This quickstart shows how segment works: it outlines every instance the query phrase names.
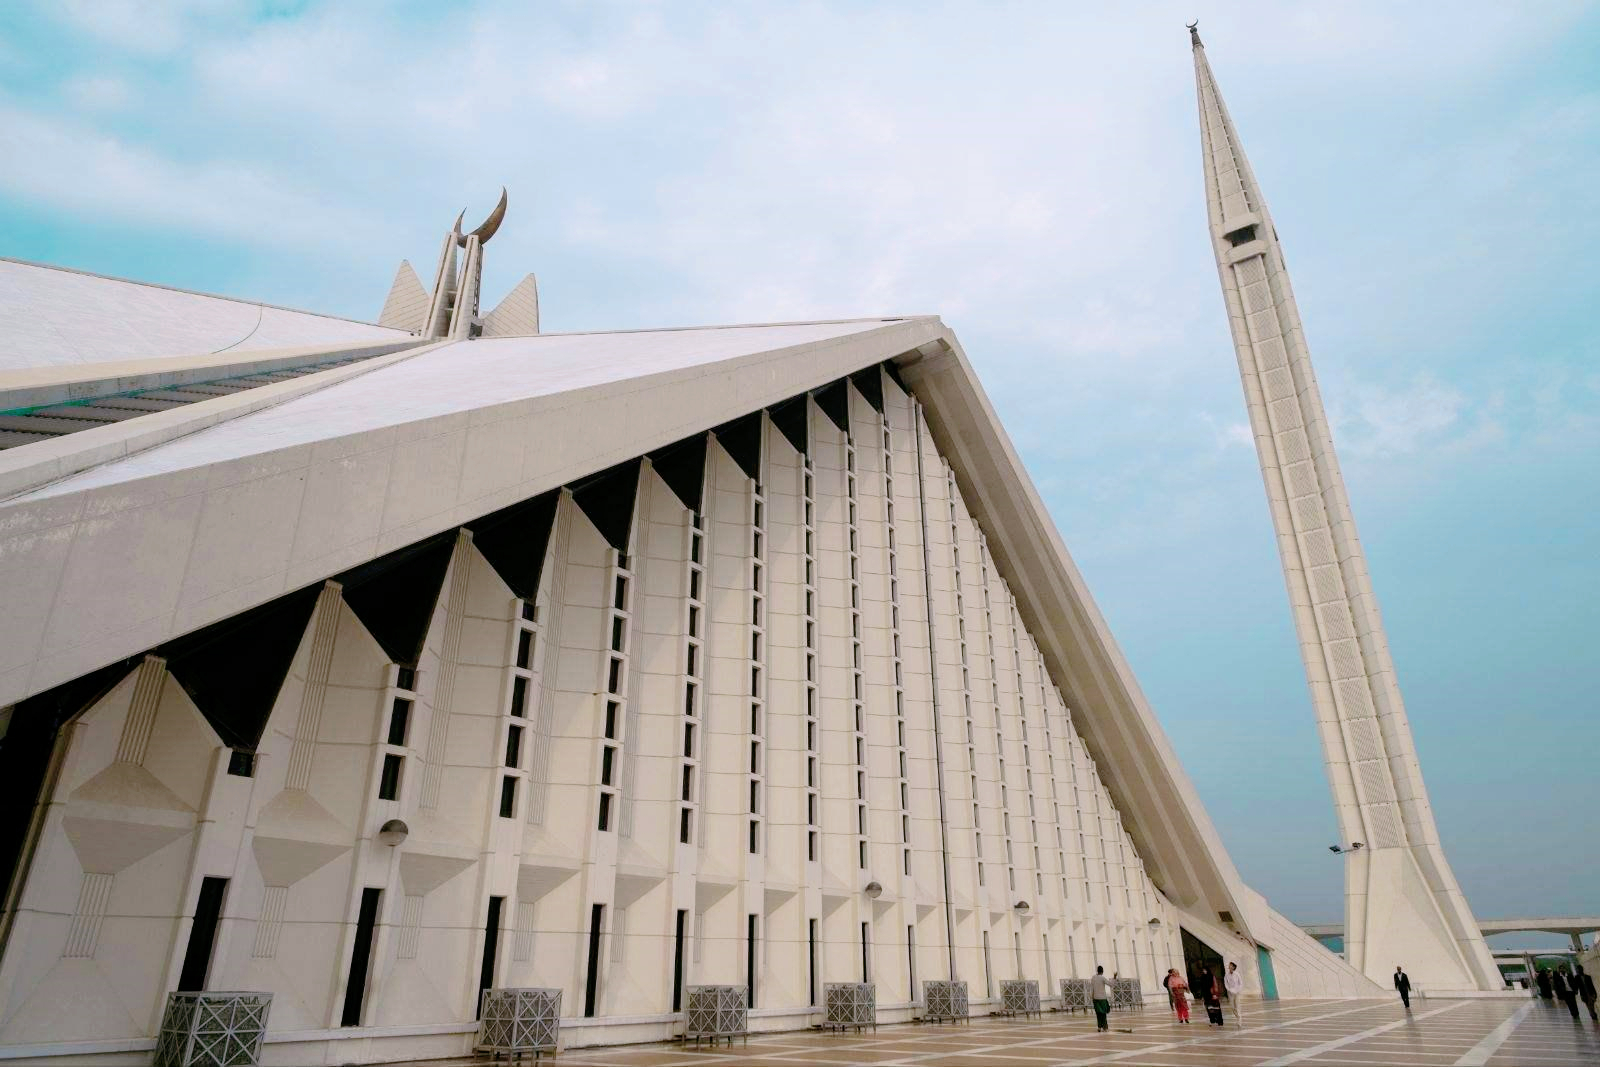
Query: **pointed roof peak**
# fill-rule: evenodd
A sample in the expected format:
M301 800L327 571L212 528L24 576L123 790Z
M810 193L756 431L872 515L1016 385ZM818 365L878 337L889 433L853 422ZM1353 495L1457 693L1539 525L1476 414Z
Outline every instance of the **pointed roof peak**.
M1203 45L1198 32L1198 20L1185 25L1191 35L1191 44L1193 49L1203 49Z

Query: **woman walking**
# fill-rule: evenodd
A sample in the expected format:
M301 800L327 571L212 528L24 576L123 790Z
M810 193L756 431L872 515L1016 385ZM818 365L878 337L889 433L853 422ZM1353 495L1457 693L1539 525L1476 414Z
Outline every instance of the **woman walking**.
M1208 1025L1225 1026L1217 980L1208 969L1202 971L1196 991L1197 997L1203 1001L1208 1015Z
M1168 985L1173 1007L1180 1022L1185 1024L1189 1023L1188 983L1175 969L1170 972Z

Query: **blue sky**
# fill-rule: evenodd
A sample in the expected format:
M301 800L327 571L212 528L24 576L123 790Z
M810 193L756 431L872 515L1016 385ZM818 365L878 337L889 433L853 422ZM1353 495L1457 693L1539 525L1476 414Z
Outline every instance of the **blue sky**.
M1294 919L1342 915L1334 821L1206 236L1186 20L1199 16L1211 59L1283 238L1443 836L1469 900L1481 916L1600 910L1596 746L1600 653L1600 5L1586 4L1207 3L1069 4L135 3L60 0L0 8L0 254L372 319L401 256L426 269L457 210L486 213L502 182L512 189L509 219L489 252L486 304L534 269L550 331L933 311L956 328L1245 877Z

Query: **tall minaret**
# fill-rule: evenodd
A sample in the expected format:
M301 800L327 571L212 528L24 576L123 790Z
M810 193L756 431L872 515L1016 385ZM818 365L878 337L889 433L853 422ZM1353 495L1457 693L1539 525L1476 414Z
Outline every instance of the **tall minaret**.
M1400 964L1423 991L1499 990L1504 984L1441 848L1366 563L1353 519L1276 231L1213 77L1195 26L1191 26L1210 229L1237 359L1316 717L1346 853L1345 949L1350 963L1384 986Z

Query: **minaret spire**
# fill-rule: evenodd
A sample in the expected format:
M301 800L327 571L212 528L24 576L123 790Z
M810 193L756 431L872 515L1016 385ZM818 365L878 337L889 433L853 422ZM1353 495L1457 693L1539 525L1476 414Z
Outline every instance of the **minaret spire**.
M1246 400L1344 844L1346 871L1345 950L1349 962L1382 985L1398 963L1428 990L1498 990L1504 985L1441 848L1390 654L1276 232L1209 65L1195 23L1191 26L1210 231Z

